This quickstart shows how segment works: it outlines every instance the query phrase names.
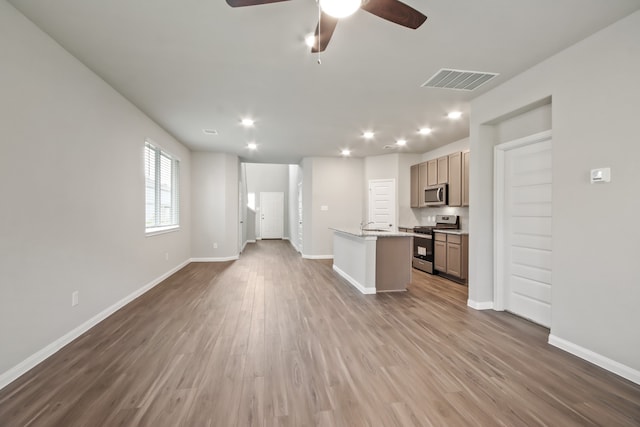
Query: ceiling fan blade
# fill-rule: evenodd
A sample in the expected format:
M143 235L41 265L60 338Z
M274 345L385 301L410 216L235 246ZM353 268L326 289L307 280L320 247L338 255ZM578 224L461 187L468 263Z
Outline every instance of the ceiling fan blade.
M326 14L322 11L320 20L316 28L315 35L315 43L311 50L313 54L314 53L321 52L325 50L327 46L338 23L338 19Z
M424 14L403 3L398 0L370 0L367 2L363 2L362 9L379 17L389 21L412 29L416 29L424 23L427 18Z
M280 2L285 1L289 1L287 0L226 0L228 4L232 7L237 7L250 6L266 4Z

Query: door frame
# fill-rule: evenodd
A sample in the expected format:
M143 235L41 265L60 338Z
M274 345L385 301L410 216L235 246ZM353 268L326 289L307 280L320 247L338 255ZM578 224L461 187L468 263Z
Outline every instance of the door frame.
M394 223L391 229L398 230L398 194L397 183L394 178L389 178L385 179L373 179L368 181L368 195L367 218L367 222L372 222L372 202L371 189L373 184L383 182L391 182L391 186L394 190L393 208L394 216Z
M500 144L494 147L494 220L494 234L493 238L494 258L493 272L494 282L493 309L499 311L505 311L505 292L504 263L505 249L503 245L505 233L504 227L505 181L505 152L525 146L543 142L552 139L552 131L548 130L521 138Z

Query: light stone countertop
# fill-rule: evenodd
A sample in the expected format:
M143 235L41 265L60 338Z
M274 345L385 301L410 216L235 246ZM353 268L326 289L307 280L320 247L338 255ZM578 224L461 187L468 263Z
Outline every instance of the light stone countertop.
M457 235L467 235L469 234L468 231L464 230L459 230L454 229L450 230L445 229L442 229L438 230L433 230L435 234L436 233L450 234Z
M338 228L330 227L331 230L342 233L357 237L411 237L415 234L410 233L395 231L361 231L359 227L347 228Z

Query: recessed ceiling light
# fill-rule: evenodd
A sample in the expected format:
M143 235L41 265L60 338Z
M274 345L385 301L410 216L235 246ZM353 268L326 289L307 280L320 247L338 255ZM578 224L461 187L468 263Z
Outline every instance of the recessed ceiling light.
M218 135L218 131L214 129L203 129L203 133L207 134L208 135Z
M362 136L366 139L372 139L374 137L375 133L372 131L365 131Z
M396 141L396 145L401 146L405 146L407 143L407 141L403 139L400 139Z
M254 120L249 118L245 118L241 120L242 125L246 127L252 127L254 124Z
M349 149L343 149L341 152L342 156L350 156L351 152Z
M316 39L315 34L311 33L312 34L308 34L305 38L305 44L310 47L312 47L315 45L316 41Z
M427 127L423 127L418 130L418 133L422 135L427 135L431 133L432 131L432 129Z
M255 142L251 142L247 144L247 148L250 150L256 150L257 148L257 144Z
M450 119L457 119L461 118L462 114L463 113L458 111L454 111L449 113L448 113L447 117Z

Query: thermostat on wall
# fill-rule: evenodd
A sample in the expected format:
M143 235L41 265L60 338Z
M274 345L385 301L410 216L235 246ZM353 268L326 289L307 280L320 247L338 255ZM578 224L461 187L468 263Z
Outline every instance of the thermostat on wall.
M599 168L597 169L592 169L591 171L590 178L590 182L593 183L606 182L610 182L611 178L610 177L610 168Z

